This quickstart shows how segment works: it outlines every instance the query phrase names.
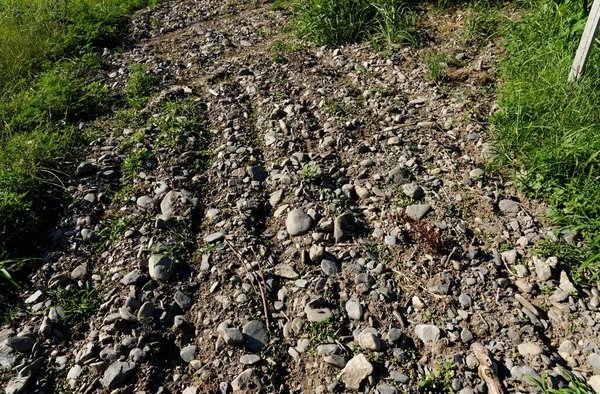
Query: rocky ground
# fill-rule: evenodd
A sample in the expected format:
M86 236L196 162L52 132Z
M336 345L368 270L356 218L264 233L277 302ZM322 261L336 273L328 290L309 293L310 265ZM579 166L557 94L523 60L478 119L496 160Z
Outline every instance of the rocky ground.
M1 379L7 393L90 393L94 392L153 393L307 393L488 392L487 384L478 375L472 343L484 344L497 365L499 379L506 392L536 392L530 376L555 387L566 386L570 371L600 391L600 293L597 286L573 283L557 258L541 253L539 246L552 243L551 230L539 219L548 208L519 194L510 183L484 164L494 155L485 122L493 108L494 71L500 49L492 42L480 45L464 39L464 15L459 11L438 12L423 21L430 40L424 49L374 50L369 43L326 49L299 41L285 31L292 11L269 4L195 0L173 0L134 17L129 47L123 52L104 51L111 68L101 76L116 96L126 90L132 65L144 64L158 80L159 90L141 110L117 110L115 115L86 126L99 135L87 150L87 160L78 167L69 193L73 196L55 233L46 260L21 294L23 302L0 332ZM424 53L433 50L451 54L453 66L438 83L429 78Z

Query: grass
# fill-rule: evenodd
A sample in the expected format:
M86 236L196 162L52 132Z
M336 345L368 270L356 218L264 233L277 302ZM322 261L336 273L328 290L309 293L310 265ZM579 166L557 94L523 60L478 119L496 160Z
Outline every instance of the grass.
M570 271L575 280L594 280L598 278L600 257L600 117L600 51L592 50L586 73L575 85L568 84L567 78L586 18L581 9L581 2L572 0L557 2L546 0L530 0L522 18L511 24L504 34L508 53L501 66L501 83L498 96L499 111L491 120L495 128L496 144L504 163L513 166L517 171L520 184L530 195L547 200L552 206L549 217L554 225L578 231L583 237L585 258L579 266Z
M452 382L455 376L455 371L456 367L454 363L450 361L446 361L441 370L436 371L433 373L428 373L418 382L419 392L425 392L429 393L436 392L445 393L452 392Z
M568 371L563 369L564 374L568 380L569 384L568 386L563 388L557 389L549 387L546 382L546 375L543 375L541 380L538 380L528 375L529 380L536 385L543 394L592 394L595 392L585 382Z
M322 181L324 175L322 170L320 168L312 166L309 166L302 168L299 174L301 181L307 184L316 184Z
M158 77L155 75L148 72L146 65L136 65L131 68L131 73L128 80L128 85L124 95L129 107L135 109L140 109L144 107L148 101L150 95L155 89L158 83Z
M74 324L83 321L94 313L100 304L100 297L96 289L87 285L78 289L72 288L60 288L57 292L57 305L63 309L64 313L64 321L68 324Z
M96 50L118 44L121 34L118 26L124 26L125 18L136 9L155 4L158 0L0 0L0 152L0 253L10 256L31 255L52 219L51 199L63 193L65 180L78 161L77 150L92 137L84 124L108 112L113 103L106 86L97 76L106 66ZM147 82L141 75L133 80L132 97L145 97Z
M366 39L373 39L382 43L388 47L403 44L416 44L414 29L416 25L417 18L415 13L406 1L400 0L300 0L297 6L299 13L299 32L301 36L321 45L331 46L362 41Z

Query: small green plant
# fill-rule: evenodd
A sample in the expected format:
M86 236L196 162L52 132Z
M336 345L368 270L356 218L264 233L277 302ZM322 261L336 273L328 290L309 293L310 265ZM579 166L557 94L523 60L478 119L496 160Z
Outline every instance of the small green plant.
M334 320L326 320L328 321L316 322L310 322L308 325L307 330L311 344L314 346L316 346L320 344L327 343L329 337L335 340L338 336L334 328Z
M67 324L74 324L83 321L94 313L99 305L100 301L100 297L96 288L95 289L88 285L78 289L70 288L60 288L57 293L58 305L64 310L64 319Z
M451 66L456 66L457 64L456 60L449 54L445 52L441 52L429 51L425 56L425 63L427 67L427 78L435 82L439 82L443 81L446 76L446 70Z
M579 378L567 370L563 370L563 374L567 377L570 386L558 389L548 387L546 382L547 374L542 375L541 380L538 380L531 376L528 376L529 380L537 386L543 394L593 394L594 390L589 387L584 380Z
M125 177L132 178L144 169L148 160L154 158L154 154L150 151L144 148L143 148L130 153L125 159L121 167L121 171Z
M271 60L275 63L279 63L281 64L289 62L287 58L288 54L296 50L298 46L282 41L276 41L271 45L270 50L270 54Z
M100 222L100 230L97 232L100 239L98 246L98 250L104 248L109 241L116 241L129 229L140 222L140 218L132 216L125 217L119 216L110 217Z
M137 65L131 68L131 73L128 80L128 85L125 91L125 97L128 104L131 108L137 109L141 109L147 102L151 93L155 89L158 82L158 76L148 72L146 65Z
M454 363L450 361L446 361L444 364L442 369L432 373L427 373L418 384L419 391L424 392L432 392L445 393L453 391L452 386L452 382L455 376L455 369L456 367Z
M406 4L397 0L380 0L372 3L372 6L377 10L376 27L375 29L377 38L382 42L386 48L391 49L400 45L410 45L416 47L418 43L415 34L416 28L418 21L418 15Z
M311 183L315 184L320 182L323 178L323 173L321 169L313 166L308 166L303 168L300 172L300 179L305 183Z

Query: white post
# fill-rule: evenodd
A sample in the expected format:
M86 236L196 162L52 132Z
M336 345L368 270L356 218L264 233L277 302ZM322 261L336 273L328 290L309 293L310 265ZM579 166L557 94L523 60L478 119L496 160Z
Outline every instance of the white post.
M590 14L586 23L582 37L569 75L569 82L574 82L580 77L584 70L589 56L590 51L595 39L597 33L600 20L600 0L594 0Z

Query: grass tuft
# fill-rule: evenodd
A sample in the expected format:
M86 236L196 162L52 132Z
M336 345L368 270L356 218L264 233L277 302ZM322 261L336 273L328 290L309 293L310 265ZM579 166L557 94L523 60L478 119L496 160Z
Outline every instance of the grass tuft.
M572 275L590 280L597 278L600 259L600 123L600 51L592 51L588 69L582 79L575 86L568 83L567 78L586 18L582 13L580 2L573 0L558 2L547 0L532 0L523 18L513 23L505 32L508 54L501 67L501 84L498 101L501 110L492 119L496 131L497 147L505 163L520 169L519 179L523 188L533 196L546 199L553 206L549 216L555 225L578 231L584 238L586 259Z

